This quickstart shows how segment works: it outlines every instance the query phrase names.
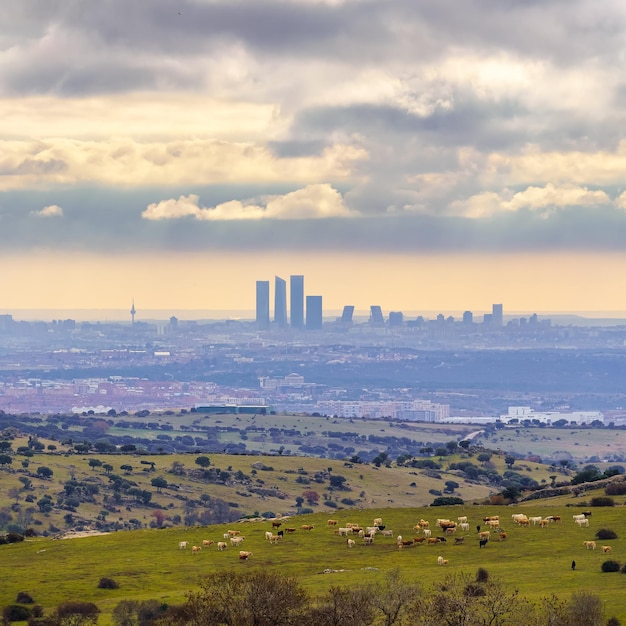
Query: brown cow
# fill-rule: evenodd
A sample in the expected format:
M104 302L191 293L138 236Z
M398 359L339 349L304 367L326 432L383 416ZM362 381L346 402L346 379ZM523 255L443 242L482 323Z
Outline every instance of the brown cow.
M311 531L314 527L314 525L302 525L301 528L303 530Z

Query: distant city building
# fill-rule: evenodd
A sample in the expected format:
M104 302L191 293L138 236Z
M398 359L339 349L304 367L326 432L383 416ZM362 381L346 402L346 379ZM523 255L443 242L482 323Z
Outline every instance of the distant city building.
M256 281L256 323L258 329L265 330L269 328L270 320L270 285L269 281Z
M473 323L473 312L468 310L463 313L463 324L468 325L472 325Z
M483 316L483 323L486 325L491 325L493 317L491 313L485 313Z
M491 324L495 327L503 327L503 304L492 304L492 315Z
M278 327L283 328L287 326L287 305L286 284L285 280L275 275L275 289L274 312L274 321Z
M310 295L312 296L306 296L306 330L322 330L323 326L323 311L322 296Z
M354 307L353 305L345 305L343 309L342 314L340 321L345 324L352 324L353 319Z
M389 327L399 327L403 326L404 321L402 312L393 311L389 313L388 323Z
M290 324L293 329L304 329L305 322L304 313L304 275L292 275L290 278Z
M535 412L531 407L523 406L510 406L508 410L507 414L499 416L502 421L509 423L513 420L521 423L527 420L534 422L549 424L553 424L560 420L565 420L569 423L581 424L586 423L588 424L594 421L599 421L604 423L604 416L602 412L598 411L580 411L568 413L563 413L556 411L547 411Z
M384 326L384 319L381 307L378 305L370 305L370 313L369 324L372 326L380 327Z
M134 326L135 322L136 309L135 307L134 298L133 298L130 312L131 316L131 322Z
M178 326L178 318L174 316L171 316L169 320L169 327L170 331L174 331L177 330Z
M379 418L389 418L410 421L416 421L437 422L442 421L449 417L449 405L439 404L424 400L394 401L336 401L331 400L317 402L316 406L319 412L329 415L335 415L339 417L354 418L362 417Z

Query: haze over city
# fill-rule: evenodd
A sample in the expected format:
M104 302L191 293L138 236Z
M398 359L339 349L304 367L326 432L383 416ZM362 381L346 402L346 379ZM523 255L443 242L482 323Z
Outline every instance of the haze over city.
M323 294L325 309L339 310L346 302L364 310L374 302L394 310L487 311L491 302L504 302L508 311L623 311L626 282L626 213L624 127L623 29L626 16L622 2L578 0L565 3L440 2L340 0L200 0L88 3L59 1L5 0L0 41L0 163L1 291L1 309L127 309L133 296L143 309L253 310L253 283L264 276L306 274L309 292Z

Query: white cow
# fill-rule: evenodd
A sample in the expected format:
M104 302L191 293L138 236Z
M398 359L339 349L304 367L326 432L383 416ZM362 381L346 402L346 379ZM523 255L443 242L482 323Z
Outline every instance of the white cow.
M188 546L189 541L180 541L178 545L179 549L179 550L186 549Z

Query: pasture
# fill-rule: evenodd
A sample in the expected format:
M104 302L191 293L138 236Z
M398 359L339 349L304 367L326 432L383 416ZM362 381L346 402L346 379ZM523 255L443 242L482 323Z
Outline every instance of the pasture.
M295 575L311 594L321 594L332 585L352 585L380 581L391 569L398 568L403 577L426 586L453 571L475 572L481 566L532 601L553 593L566 598L575 590L588 590L600 596L607 605L607 615L626 620L626 597L623 593L626 574L601 572L601 563L609 558L626 563L625 507L593 508L589 528L581 528L572 520L581 508L528 503L523 507L469 506L395 509L345 510L282 519L280 529L296 528L275 545L265 539L265 532L273 529L269 520L214 526L129 531L62 541L43 537L0 547L0 606L13 602L19 591L27 591L48 610L69 598L95 602L104 611L100 624L109 624L111 610L122 599L155 599L172 604L183 602L187 590L194 589L203 574L235 568L274 568L285 574ZM437 517L456 521L458 516L468 516L469 530L448 537L446 543L414 545L399 551L395 538L400 533L404 540L425 536L413 529L421 518L429 521L433 537L443 535L435 524ZM375 517L381 517L387 529L394 529L393 538L377 536L369 547L356 535L354 548L347 548L347 540L334 532L350 522L364 526L372 525ZM498 515L507 539L499 542L497 531L484 548L479 548L476 525L485 530L484 516ZM561 515L562 522L522 527L513 522L512 514L522 512L531 516ZM248 561L239 561L239 547L234 547L222 536L229 530L239 530L245 539L240 548L254 553ZM610 528L619 535L616 540L597 540L597 550L587 550L582 542L594 540L597 529ZM214 544L193 555L191 548L204 540L227 541L229 547L219 552ZM99 578L110 577L121 585L117 590L97 589ZM611 545L611 554L602 554L601 545ZM465 537L462 544L454 546L454 536ZM438 565L439 555L450 562L444 567ZM179 550L179 541L188 541L188 548ZM306 523L315 525L312 531L301 530ZM329 518L337 520L337 526L326 526ZM572 560L576 561L575 572L571 568Z

